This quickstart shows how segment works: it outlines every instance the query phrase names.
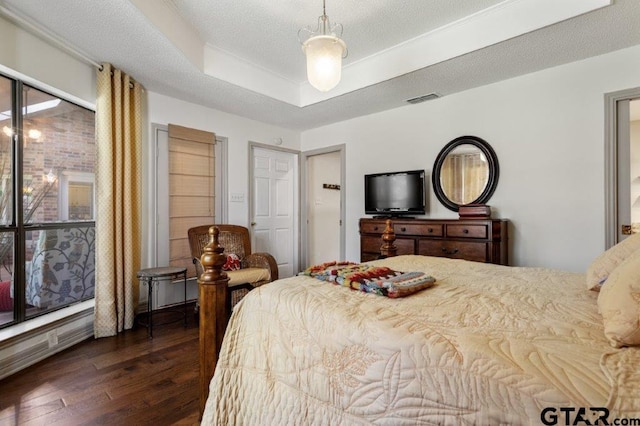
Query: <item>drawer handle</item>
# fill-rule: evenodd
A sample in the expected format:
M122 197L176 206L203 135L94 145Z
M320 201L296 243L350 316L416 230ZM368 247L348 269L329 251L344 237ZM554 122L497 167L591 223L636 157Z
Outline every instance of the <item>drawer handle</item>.
M401 232L406 232L406 227L402 227L401 230Z
M457 248L451 249L453 250L448 250L444 247L442 247L442 252L448 255L453 255L459 252Z
M376 225L374 228L374 231L377 231L378 229L378 228Z
M465 228L464 230L463 228L463 233L466 234L470 233L469 232L469 230Z
M433 228L428 228L428 233L433 233Z

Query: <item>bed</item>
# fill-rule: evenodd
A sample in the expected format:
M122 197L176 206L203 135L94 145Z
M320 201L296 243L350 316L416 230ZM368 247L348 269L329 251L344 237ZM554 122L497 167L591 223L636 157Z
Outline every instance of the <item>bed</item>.
M205 313L210 320L201 318L201 356L202 424L542 424L571 424L582 419L640 418L640 347L613 347L610 336L606 336L602 316L598 311L598 293L585 287L585 275L548 269L512 267L426 256L397 256L370 262L400 271L421 271L436 278L436 285L409 296L396 299L363 293L305 276L279 280L252 291L234 309L222 342L226 321L219 314L225 303L216 302L224 291L224 278L215 264L222 251L213 244L202 260L209 265L199 282L212 299ZM386 235L385 245L392 248L393 236Z

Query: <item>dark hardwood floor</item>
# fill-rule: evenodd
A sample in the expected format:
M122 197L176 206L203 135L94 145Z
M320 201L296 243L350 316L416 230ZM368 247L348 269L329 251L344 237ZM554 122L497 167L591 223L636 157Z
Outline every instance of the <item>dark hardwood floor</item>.
M0 381L0 425L198 425L198 388L199 373L198 356L198 330L196 321L191 313L186 330L181 321L154 327L152 340L147 337L147 329L139 326L114 337L87 340L39 363ZM154 314L154 323L162 318Z

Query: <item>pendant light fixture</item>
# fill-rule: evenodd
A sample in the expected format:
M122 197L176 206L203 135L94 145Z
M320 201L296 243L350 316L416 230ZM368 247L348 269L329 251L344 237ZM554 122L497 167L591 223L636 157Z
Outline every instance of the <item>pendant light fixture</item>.
M342 59L346 57L347 53L347 47L345 43L341 38L343 29L342 25L338 24L331 26L329 18L326 14L325 0L323 0L323 14L318 19L317 29L313 30L307 27L303 28L298 31L298 37L307 60L307 77L309 82L312 86L320 91L325 92L330 90L338 84L341 78ZM301 37L302 33L307 33L308 37L304 42Z

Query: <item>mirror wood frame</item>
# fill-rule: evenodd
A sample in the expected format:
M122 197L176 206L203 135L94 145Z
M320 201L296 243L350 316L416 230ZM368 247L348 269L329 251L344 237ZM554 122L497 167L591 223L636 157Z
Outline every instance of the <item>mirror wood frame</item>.
M432 173L432 185L436 196L441 203L447 208L453 211L459 211L460 205L448 198L443 189L441 182L441 172L446 156L459 146L468 144L477 147L483 153L487 160L489 173L486 185L480 195L469 204L485 204L492 196L497 186L499 175L499 165L497 156L494 150L487 142L480 138L475 136L461 136L448 143L440 152L436 158Z

